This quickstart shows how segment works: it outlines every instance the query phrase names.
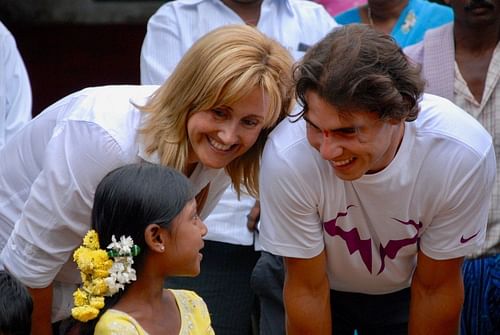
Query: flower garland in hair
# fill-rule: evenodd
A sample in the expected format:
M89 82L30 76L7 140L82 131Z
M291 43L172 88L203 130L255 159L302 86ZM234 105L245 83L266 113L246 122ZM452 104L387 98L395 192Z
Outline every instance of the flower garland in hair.
M109 290L107 294L110 297L121 289L124 289L124 285L136 280L136 271L132 267L134 262L133 257L138 255L140 251L139 245L134 245L133 239L130 237L121 236L118 242L113 234L112 239L112 243L108 245L107 249L110 249L107 254L115 259L110 270L110 275L105 280Z
M94 319L99 314L99 310L104 307L104 297L113 295L121 289L124 289L124 285L136 280L136 275L135 271L132 267L133 263L133 256L139 255L140 249L138 246L133 244L132 238L122 236L118 242L113 234L112 239L112 243L107 247L108 251L101 249L100 246L97 232L94 230L90 230L83 239L83 244L74 252L73 257L81 273L82 286L73 293L75 307L72 310L72 316L77 320L84 322Z

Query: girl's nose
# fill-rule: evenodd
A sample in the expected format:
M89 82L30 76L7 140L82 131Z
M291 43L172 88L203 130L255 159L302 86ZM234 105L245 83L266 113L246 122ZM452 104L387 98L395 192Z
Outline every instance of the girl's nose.
M208 231L208 228L207 227L201 219L200 220L200 228L202 237L206 235Z

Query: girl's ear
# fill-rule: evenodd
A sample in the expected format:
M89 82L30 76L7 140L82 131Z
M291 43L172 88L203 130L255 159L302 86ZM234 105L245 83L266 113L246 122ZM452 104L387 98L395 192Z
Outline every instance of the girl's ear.
M155 252L162 253L165 251L166 243L165 237L163 234L164 230L157 224L151 224L146 227L144 234L145 234L145 241L150 250Z

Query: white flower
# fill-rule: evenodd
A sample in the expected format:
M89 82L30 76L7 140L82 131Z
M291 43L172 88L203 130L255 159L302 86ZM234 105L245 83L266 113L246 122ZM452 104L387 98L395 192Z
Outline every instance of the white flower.
M110 243L107 247L107 249L109 249L117 251L120 256L126 256L131 255L132 248L134 244L133 240L130 236L126 237L122 235L119 242L116 239L115 235L112 235L112 243Z
M116 278L115 278L112 276L111 276L104 279L105 282L108 287L108 291L106 295L107 296L111 296L118 292L120 289L124 289L124 285L122 284L117 283Z
M113 260L113 264L109 271L109 276L104 280L109 289L107 295L111 296L116 293L121 289L124 289L124 285L136 280L136 271L131 267L134 263L132 255L132 249L134 246L133 239L130 237L121 236L118 242L113 234L112 241L107 247L112 255Z

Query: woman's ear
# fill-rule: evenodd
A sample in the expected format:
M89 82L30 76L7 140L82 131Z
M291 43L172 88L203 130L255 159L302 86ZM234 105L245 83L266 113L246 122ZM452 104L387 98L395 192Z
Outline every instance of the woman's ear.
M165 250L165 245L166 241L163 232L164 230L157 224L151 224L146 227L144 234L145 234L145 241L150 250L160 253L163 253Z

